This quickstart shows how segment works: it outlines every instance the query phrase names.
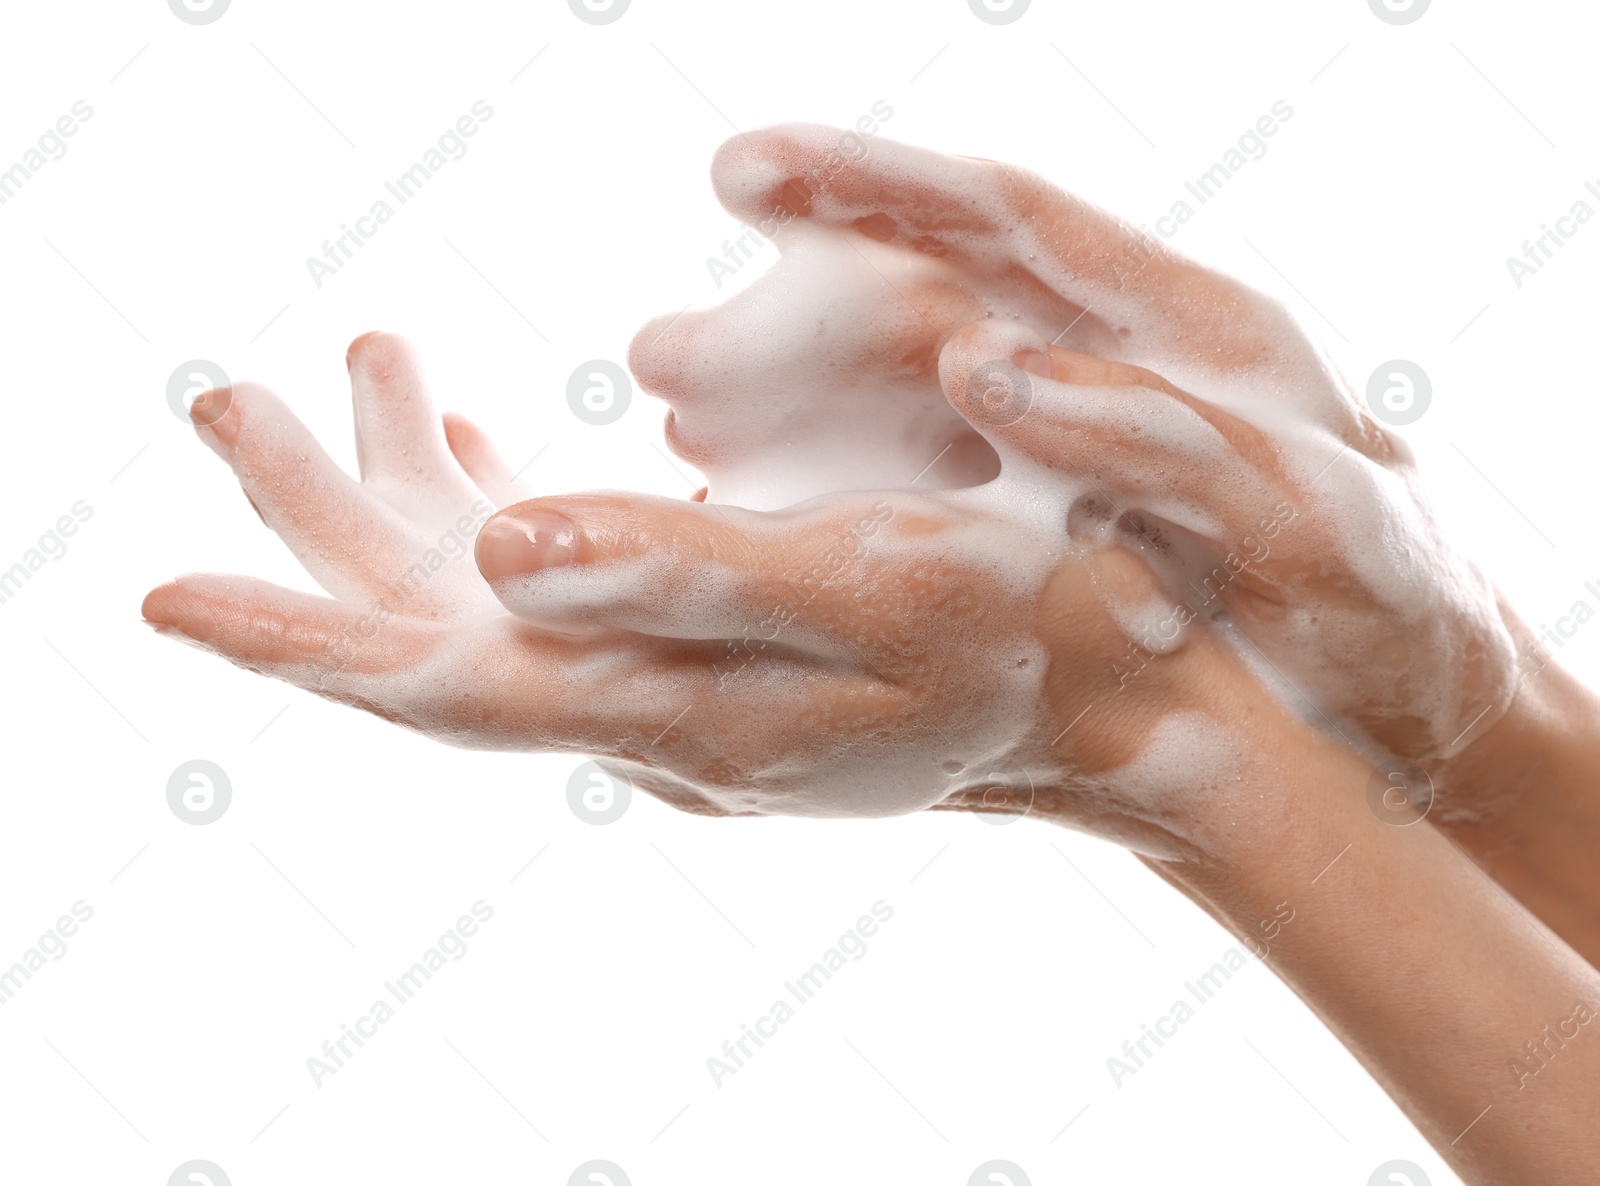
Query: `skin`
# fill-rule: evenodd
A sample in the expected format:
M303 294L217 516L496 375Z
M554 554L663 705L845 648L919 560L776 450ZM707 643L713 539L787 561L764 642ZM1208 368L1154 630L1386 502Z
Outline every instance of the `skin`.
M1407 446L1376 420L1281 304L1232 278L1203 267L1024 169L872 139L863 154L841 163L842 129L792 124L730 138L713 160L712 183L725 208L748 226L771 230L781 259L749 288L712 310L656 319L635 337L629 363L643 385L669 402L668 441L707 474L711 501L767 493L746 478L752 456L766 468L805 463L831 480L826 461L848 440L870 441L878 460L847 466L860 487L904 485L950 444L920 486L987 480L971 428L926 415L939 402L939 349L963 325L983 317L1028 331L1033 354L1053 344L1057 377L1081 386L1073 432L1044 437L1035 459L1090 486L1101 514L1136 522L1170 585L1201 584L1236 552L1250 561L1250 579L1226 582L1222 599L1251 642L1324 726L1429 766L1451 757L1504 713L1518 678L1516 646L1491 584L1438 530ZM1268 542L1259 533L1262 510L1286 501L1300 513L1293 529ZM750 392L794 391L774 412ZM820 255L831 266L826 285L814 281ZM771 441L801 442L798 458Z
M1264 654L1293 658L1271 614L1247 605L1339 605L1377 654L1413 679L1429 657L1400 645L1414 625L1335 560L1317 559L1338 513L1295 474L1282 441L1193 390L1208 372L1250 388L1270 347L1273 375L1316 352L1280 339L1275 307L1224 279L1164 257L1111 311L1104 330L1176 366L1188 342L1209 343L1181 385L1135 360L1052 347L1019 318L988 317L934 342L938 391L972 457L993 457L999 475L978 488L845 490L778 512L608 494L525 500L492 447L468 422L435 416L410 348L387 334L358 338L349 354L362 481L343 476L271 393L247 383L200 397L194 412L200 437L232 467L257 511L333 597L321 599L238 577L187 577L149 593L143 612L157 629L242 664L461 746L589 752L674 805L705 814L889 814L926 807L1023 811L1120 841L1239 935L1256 937L1278 902L1294 901L1297 921L1272 939L1267 961L1321 1015L1469 1182L1584 1182L1596 1156L1600 1045L1584 1028L1541 1063L1523 1046L1600 996L1593 969L1471 866L1438 827L1391 827L1365 805L1374 763L1265 687L1239 647L1237 620ZM1246 564L1228 590L1229 623L1196 614L1176 646L1148 649L1129 609L1163 605L1175 567L1264 522L1292 499L1296 543ZM1477 743L1439 759L1465 838L1494 802L1520 747L1555 737L1579 698L1560 699L1552 676L1545 708L1510 694ZM961 215L900 169L891 180L846 173L840 228L857 234L877 198L869 238L962 262L939 228ZM1108 243L1104 217L1072 200L1050 207L1034 182L986 162L969 163L1041 226L1061 257L1040 268L1055 286ZM1310 371L1290 376L1291 430L1341 434L1354 463L1392 473L1410 464L1342 392L1324 408ZM1442 581L1436 614L1467 635L1486 628L1470 582ZM1537 818L1509 807L1508 879L1538 862ZM1344 682L1323 713L1380 727L1394 718L1387 687L1368 711ZM1413 497L1405 476L1342 486L1339 497ZM1125 337L1117 309L1155 309L1163 286L1176 311ZM486 507L505 507L477 536L475 567L442 544L480 522ZM1392 733L1432 760L1440 751L1432 722ZM1221 487L1195 468L1228 465L1249 478ZM834 218L830 195L811 194L805 218ZM782 175L792 164L792 131L772 141ZM1576 772L1585 737L1549 763ZM1032 562L997 576L994 554Z
M1457 759L1444 765L1438 776L1441 809L1430 818L1445 835L1596 967L1600 965L1600 878L1595 877L1593 854L1600 849L1600 799L1593 774L1600 759L1600 698L1537 650L1530 650L1531 661L1508 712Z
M523 616L482 611L482 598L413 595L343 662L330 661L326 644L351 638L405 558L403 547L375 529L364 550L337 551L326 582L355 589L356 602L315 598L236 578L190 577L151 592L144 613L163 633L460 745L598 752L670 802L706 814L785 812L865 765L873 795L900 791L873 767L876 735L914 732L915 749L970 720L986 689L927 640L975 628L922 574L943 533L971 517L988 533L1033 531L958 491L932 496L852 495L802 513L760 515L700 504L594 495L520 502L492 522L478 540L483 575ZM1035 783L1029 801L927 780L909 785L947 788L937 807L1022 811L1119 840L1242 937L1315 1008L1469 1182L1584 1182L1594 1154L1600 1042L1566 1041L1540 1064L1526 1049L1585 1001L1600 1009L1594 970L1481 876L1431 827L1391 828L1365 808L1363 790L1374 769L1338 740L1307 725L1263 688L1229 644L1205 624L1126 682L1116 673L1129 641L1113 607L1159 588L1152 569L1122 544L1065 542L1038 591L1019 597L961 568L958 547L936 587L967 586L993 617L1024 619L1047 656L1036 733ZM228 408L202 435L234 468L261 514L301 554L328 537L329 525L383 521L365 484L268 475L263 459L307 444L290 417L245 385L204 398L197 419ZM789 632L719 685L721 613L761 613L771 589L796 575L784 558L807 554L886 503L895 509L845 580L824 586ZM605 571L667 556L672 580L715 585L729 567L748 576L697 621L630 594ZM1139 772L1138 759L1176 711L1203 718L1206 734L1226 741L1229 763L1220 778L1199 778L1194 761ZM352 346L352 372L380 357L388 394L429 426L403 343L370 337ZM963 387L971 358L993 353L994 328L978 325L947 345L951 406L971 410L987 393ZM444 444L488 491L506 474L475 432L457 422ZM1043 416L984 431L1001 458L1060 422ZM537 597L540 575L586 580L587 597ZM1078 392L1041 377L1033 407L1061 411ZM683 692L709 698L691 729L666 727ZM1260 923L1288 901L1297 919L1264 946ZM362 445L369 480L385 468L371 440ZM755 692L787 700L753 707Z
M1032 173L999 162L948 156L875 138L846 168L838 165L843 130L793 124L730 138L712 163L717 198L746 225L771 228L782 259L740 295L710 311L648 324L635 339L629 362L647 385L664 358L692 360L728 326L778 343L770 356L678 378L659 393L674 406L668 422L715 481L724 448L759 449L759 440L695 434L684 412L765 381L772 366L799 377L818 337L793 334L839 300L893 311L827 326L823 342L854 362L827 378L855 393L889 394L911 415L938 382L931 368L909 375L905 361L929 357L972 311L1034 329L1049 345L1049 374L1082 388L1122 390L1141 402L1129 417L1107 399L1076 402L1077 434L1057 436L1035 459L1090 483L1096 512L1175 585L1204 581L1233 553L1251 562L1221 593L1246 651L1257 651L1289 685L1279 690L1320 726L1375 762L1396 754L1420 765L1435 793L1429 819L1590 960L1600 964L1600 881L1587 872L1600 835L1600 799L1588 774L1600 752L1600 702L1557 665L1469 560L1438 532L1409 449L1373 417L1279 302L1183 257ZM984 480L983 451L964 443L964 427L941 437L953 446L921 485ZM831 233L866 265L836 272L822 291L807 286L812 239ZM899 435L877 440L884 460L856 480L894 482L926 463ZM1427 563L1375 565L1361 543L1381 537ZM1255 514L1282 501L1299 511L1292 524L1268 541ZM757 316L767 290L789 295L788 322ZM849 406L811 401L804 405L835 424ZM882 421L876 410L852 431L871 432ZM1196 435L1185 411L1215 431ZM1397 576L1410 596L1393 596Z
M1380 821L1362 803L1370 769L1335 739L1322 735L1291 743L1296 776L1273 792L1286 797L1299 817L1291 826L1257 828L1245 852L1198 864L1152 862L1160 873L1242 938L1266 949L1265 962L1315 1011L1408 1115L1434 1147L1467 1184L1579 1183L1591 1181L1600 1147L1600 1046L1594 1029L1600 986L1596 971L1461 855L1440 831L1423 824L1399 828ZM1264 922L1281 916L1286 902L1294 918L1263 945Z
M203 395L194 409L198 435L231 465L264 522L280 535L334 599L321 599L237 577L189 576L148 594L144 616L159 628L242 664L462 746L592 752L672 803L709 814L891 814L961 800L999 763L1027 770L1039 796L1073 804L1084 825L1160 856L1190 851L1203 824L1193 811L1171 809L1185 783L1118 796L1106 773L1130 760L1174 709L1212 717L1213 666L1234 660L1211 642L1184 648L1172 661L1205 666L1180 690L1161 666L1120 687L1129 644L1114 607L1157 597L1159 582L1130 550L1054 536L1036 505L1066 506L1054 475L1025 468L980 490L841 494L784 512L759 513L710 504L603 494L522 502L490 521L477 538L478 577L464 559L447 563L413 592L406 576L449 527L497 489L505 469L470 425L441 430L408 346L389 335L368 335L352 344L349 362L358 408L362 482L343 476L276 397L250 383ZM945 347L951 407L970 412L987 393L970 382L977 362L1011 345L1005 329L979 324ZM1000 456L1020 456L1023 440L1060 431L1073 387L1034 377L1033 406L1058 414L982 430ZM995 556L1036 556L1029 569L996 573ZM697 590L687 607L658 596L661 587ZM1259 739L1247 729L1234 740L1243 751Z

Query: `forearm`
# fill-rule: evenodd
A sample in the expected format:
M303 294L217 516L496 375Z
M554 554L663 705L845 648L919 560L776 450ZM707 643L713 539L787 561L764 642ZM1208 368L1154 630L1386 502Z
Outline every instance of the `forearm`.
M1286 805L1271 837L1258 836L1245 862L1151 863L1250 944L1345 1043L1445 1158L1469 1183L1587 1184L1600 1157L1600 977L1536 919L1531 918L1435 831L1425 826L1396 827L1380 822L1366 807L1365 790L1372 769L1347 750L1329 746L1285 773Z

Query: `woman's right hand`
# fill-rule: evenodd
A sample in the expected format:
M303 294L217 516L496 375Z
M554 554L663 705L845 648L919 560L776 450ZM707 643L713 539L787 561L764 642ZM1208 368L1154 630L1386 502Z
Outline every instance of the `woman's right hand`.
M1081 531L1114 533L1165 574L1170 606L1137 641L1146 653L1159 648L1170 619L1226 613L1243 654L1308 715L1360 745L1362 732L1389 752L1426 763L1456 755L1503 715L1517 686L1516 649L1490 582L1438 529L1407 447L1372 416L1280 303L1178 255L1147 235L1019 168L871 139L857 158L841 160L842 130L791 124L738 136L722 146L712 171L719 199L747 225L773 228L781 257L772 269L722 306L647 325L629 358L642 383L670 402L668 443L707 473L712 497L780 505L781 484L762 481L784 469L809 477L796 490L979 484L994 473L981 440L942 401L932 360L960 325L985 318L1025 328L1039 370L1080 389L1050 447L1029 457L1083 489L1072 519ZM876 461L856 457L868 442Z

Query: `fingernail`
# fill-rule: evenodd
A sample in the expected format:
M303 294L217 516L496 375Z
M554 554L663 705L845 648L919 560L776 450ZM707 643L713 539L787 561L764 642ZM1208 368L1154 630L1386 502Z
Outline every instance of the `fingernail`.
M211 427L229 446L233 443L231 426L224 428L219 426L232 406L232 387L210 388L196 397L189 409L190 420L198 427Z
M347 370L353 369L353 360L358 349L367 341L380 335L382 331L374 331L363 333L352 341L347 349Z
M566 565L575 559L576 525L564 516L548 511L530 509L497 515L484 526L477 537L475 552L478 565L484 577L491 581Z
M1024 371L1039 377L1052 378L1052 371L1049 353L1029 348L1018 352L1013 357L1014 363Z
M217 622L206 600L176 583L170 583L149 591L141 606L142 617L159 632L174 630L199 643L207 643L216 632Z

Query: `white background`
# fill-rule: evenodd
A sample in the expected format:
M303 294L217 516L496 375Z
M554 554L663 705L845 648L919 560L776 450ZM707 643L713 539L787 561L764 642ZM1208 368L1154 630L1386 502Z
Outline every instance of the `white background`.
M1591 6L1442 2L1408 28L1381 23L1364 3L1035 3L1015 25L987 26L960 0L795 5L638 0L617 24L591 28L556 0L439 5L238 0L218 23L191 28L159 1L7 5L0 43L0 169L81 99L94 116L0 212L0 340L4 341L3 568L80 499L94 516L0 613L5 648L6 812L0 839L0 964L9 964L79 898L95 917L0 1012L0 1179L161 1184L181 1161L211 1158L238 1184L481 1181L560 1183L587 1158L613 1159L637 1183L963 1183L980 1161L1004 1156L1044 1182L1281 1181L1362 1184L1381 1161L1410 1157L1439 1184L1456 1180L1358 1066L1264 967L1252 963L1119 1090L1104 1063L1234 942L1117 848L1029 821L1009 828L947 815L872 822L703 821L642 798L607 828L579 822L564 800L572 759L454 751L157 637L138 621L143 591L184 570L234 571L313 588L164 398L173 367L198 356L274 386L343 462L354 465L343 349L368 328L403 331L420 345L441 404L479 420L544 491L617 487L686 496L692 484L657 453L661 406L644 397L613 427L581 424L563 401L567 375L591 357L619 359L643 319L720 299L704 263L735 230L706 182L711 152L734 131L795 118L849 125L881 98L894 107L885 135L1029 166L1138 222L1152 222L1279 98L1296 114L1174 244L1289 299L1358 385L1386 358L1415 359L1434 379L1434 406L1404 434L1418 449L1442 512L1529 619L1553 622L1600 572L1592 533L1596 222L1519 291L1504 262L1597 181ZM471 946L319 1090L305 1062L478 898L496 911ZM704 1063L879 898L895 918L745 1069L716 1089ZM480 98L496 112L457 160L319 290L304 264ZM180 823L164 801L168 773L197 756L220 762L233 781L232 809L206 828ZM1600 676L1599 626L1560 652L1591 679Z

